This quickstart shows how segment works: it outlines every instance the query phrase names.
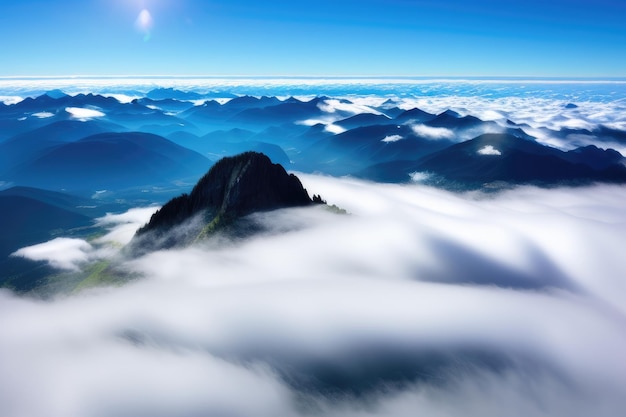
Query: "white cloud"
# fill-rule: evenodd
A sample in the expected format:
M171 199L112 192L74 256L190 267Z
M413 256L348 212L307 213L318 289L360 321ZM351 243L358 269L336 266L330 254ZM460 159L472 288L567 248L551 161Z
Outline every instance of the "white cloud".
M88 253L93 249L90 244L81 239L59 238L43 243L23 248L22 248L12 254L12 256L21 257L35 261L46 261L52 266L56 268L68 270L78 270L80 265L86 263L89 259Z
M386 143L395 142L404 139L401 135L390 135L388 136L387 136L381 141Z
M296 122L296 124L307 126L314 126L318 124L324 125L324 130L330 133L334 134L338 134L345 133L346 129L334 123L342 118L338 117L328 117L321 119L309 119L301 121Z
M338 125L331 123L330 123L325 126L325 131L335 134L340 134L345 132L347 130L346 129Z
M72 117L83 120L100 117L104 117L105 115L104 113L98 110L86 108L68 107L65 109Z
M54 117L54 113L48 112L36 112L38 113L33 113L32 116L35 117L42 119L47 118Z
M380 112L366 105L343 101L338 99L328 99L318 104L318 108L323 111L329 113L343 112L355 115L356 114L368 113L375 114L381 114Z
M124 213L118 214L109 214L96 220L97 224L104 227L109 228L109 232L105 235L97 239L95 242L100 243L111 243L121 245L127 244L132 238L137 230L148 222L152 214L160 208L156 207L138 208L132 209Z
M111 93L107 94L102 95L106 97L110 97L114 98L121 103L126 104L131 103L133 100L141 98L140 96L132 95L117 93Z
M7 105L11 105L16 104L24 100L23 99L23 98L19 96L8 96L0 95L0 102L2 102Z
M421 137L433 140L446 139L454 139L454 133L451 129L440 127L432 127L421 124L412 126L412 128L415 134Z
M488 145L484 147L477 151L478 154L483 155L489 155L498 156L502 153L491 145Z
M625 187L611 186L547 190L525 187L495 195L455 194L418 185L387 185L301 174L304 187L352 213L338 216L320 207L275 211L252 216L270 230L246 241L215 240L200 247L157 252L123 266L146 277L131 284L42 303L0 292L0 359L0 385L0 414L37 416L204 415L274 415L387 416L432 415L465 416L617 415L626 405L626 366L622 360L626 337L623 332L626 294L622 250L626 234ZM376 386L362 398L334 390L315 391L327 376L332 381ZM460 352L443 361L449 368L419 368L441 352ZM131 212L122 220L137 223L149 213ZM473 362L460 353L465 349L486 354ZM384 379L399 374L409 377L405 385Z
M45 261L55 268L76 271L85 263L100 259L112 257L125 245L131 240L137 230L149 221L151 215L159 208L157 207L131 209L123 214L109 214L96 220L97 225L108 229L108 233L94 240L90 243L82 239L72 238L56 238L50 241L22 248L13 253L12 256L21 257L35 261Z
M416 182L417 183L425 181L431 177L431 175L425 172L413 172L409 174L409 176L412 182Z
M297 124L307 126L313 126L318 124L322 124L326 125L327 124L332 123L332 121L337 121L334 119L309 119L301 121L300 121L295 124Z

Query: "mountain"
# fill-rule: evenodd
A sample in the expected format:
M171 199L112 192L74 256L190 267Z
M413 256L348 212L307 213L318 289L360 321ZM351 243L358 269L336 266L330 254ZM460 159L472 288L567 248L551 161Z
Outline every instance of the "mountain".
M432 119L425 122L424 124L428 126L452 129L467 129L477 127L483 124L491 124L493 123L486 122L474 116L469 115L465 116L460 115L454 111L450 110L447 110Z
M92 192L103 189L114 190L144 186L153 186L196 177L207 169L211 162L201 155L157 135L137 132L115 133L109 132L95 135L57 147L31 162L22 165L6 175L7 179L16 184L57 190L61 189Z
M381 114L365 113L361 113L345 119L335 122L335 124L345 129L352 129L360 127L375 125L379 125L395 123L394 121L387 116Z
M340 134L323 138L317 141L295 158L296 168L308 171L319 171L336 175L346 175L355 173L371 165L399 160L416 159L444 148L454 143L446 139L432 140L418 137L410 127L405 125L386 124L360 127L352 129Z
M174 112L178 113L190 109L195 105L191 102L168 98L159 99L143 98L132 100L132 103L139 104L146 107L151 108L155 108L169 112Z
M598 149L586 148L565 152L543 145L531 140L509 134L484 134L474 139L453 145L413 162L403 161L372 166L360 172L358 176L376 180L383 180L391 182L407 182L411 173L419 172L427 174L430 178L427 182L450 188L470 189L482 187L486 184L500 182L512 184L533 184L547 186L562 184L577 185L596 181L626 183L626 168L620 154L613 150L603 151Z
M317 98L306 102L295 100L281 102L267 100L265 106L257 105L251 108L249 107L235 114L230 120L234 125L247 126L256 128L293 123L314 118L320 118L325 112L319 107L325 100ZM232 102L228 102L223 106L228 107Z
M152 250L171 247L192 242L215 230L230 227L241 233L242 220L246 215L256 212L291 207L307 206L320 201L319 197L311 199L298 178L292 174L288 174L282 166L274 163L264 154L253 152L247 152L236 156L221 159L197 183L190 194L184 194L171 200L152 216L148 224L140 229L131 243L131 248L143 250ZM184 223L185 227L173 230Z
M183 91L172 88L156 88L145 94L147 99L155 100L159 100L172 99L180 101L181 100L198 100L204 97L200 94L195 92L191 92Z
M426 112L418 108L412 108L414 109L407 110L403 112L396 116L394 120L398 123L412 122L413 123L422 123L430 121L437 117L436 115Z
M0 144L0 173L7 171L8 169L33 160L55 147L82 139L95 134L107 132L119 132L125 130L122 126L100 120L79 121L75 120L64 120L51 123L42 127L20 134L5 141Z
M625 162L626 160L619 152L613 149L601 149L594 145L587 145L589 146L580 147L569 151L565 153L564 158L571 162L576 163L583 164L593 167L591 168L602 170Z

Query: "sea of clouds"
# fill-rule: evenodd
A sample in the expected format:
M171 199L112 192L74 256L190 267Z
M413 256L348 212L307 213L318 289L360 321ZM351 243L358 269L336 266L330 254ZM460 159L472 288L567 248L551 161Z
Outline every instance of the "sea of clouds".
M319 415L342 416L617 416L626 408L626 264L623 258L626 230L626 186L545 189L525 187L496 194L458 194L419 185L389 185L311 175L299 175L306 188L349 212L343 215L318 207L253 214L254 220L267 226L262 234L244 241L217 237L198 246L152 253L138 259L121 261L122 267L143 277L122 287L97 289L46 301L17 296L4 289L0 293L0 415L37 417L136 416L296 416ZM84 265L84 257L119 259L118 249L156 208L148 208L101 220L111 231L102 241L73 245L77 261L64 259L72 269ZM64 242L47 242L49 252Z
M626 409L626 263L622 254L626 243L626 187L602 185L579 188L540 189L527 186L495 194L449 192L419 185L389 185L311 175L299 175L307 189L350 213L344 216L318 207L277 211L253 215L266 232L249 239L234 241L220 235L195 247L151 253L138 259L124 259L121 249L157 208L140 208L97 220L110 231L95 241L61 238L19 250L14 255L48 263L61 270L76 271L103 258L140 277L124 286L89 290L44 301L0 291L0 415L37 417L180 416L518 416L618 416ZM504 124L508 119L521 124L541 141L567 150L573 143L545 129L610 127L626 130L626 95L624 82L509 80L379 80L159 79L78 79L0 79L0 101L10 104L58 87L70 94L97 92L127 101L157 87L257 95L349 98L353 105L334 100L326 101L327 125L332 130L341 113L359 113L382 105L389 99L402 108L418 107L435 114L448 109ZM448 131L416 124L415 131L434 140L449 138Z

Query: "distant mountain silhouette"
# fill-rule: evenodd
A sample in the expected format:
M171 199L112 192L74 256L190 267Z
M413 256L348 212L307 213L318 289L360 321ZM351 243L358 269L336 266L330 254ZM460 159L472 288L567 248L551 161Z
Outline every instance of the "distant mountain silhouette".
M500 182L511 184L533 184L546 186L562 184L576 185L597 181L626 183L626 167L622 163L623 159L620 154L612 150L603 151L596 148L586 148L565 152L543 145L531 140L508 134L484 134L474 139L459 143L412 162L406 160L372 166L360 172L358 176L378 180L393 182L407 182L411 172L423 172L432 176L431 183L451 188L479 188L486 184Z
M146 93L146 98L154 100L165 100L170 99L182 101L195 100L200 100L213 97L226 98L232 98L237 97L232 94L220 92L208 92L200 93L192 91L184 91L172 88L156 88Z
M314 203L296 176L287 173L281 165L273 164L267 156L254 152L248 152L235 156L221 159L198 182L190 194L184 194L171 200L152 216L148 224L138 231L134 240L135 247L153 249L165 248L189 243L215 230L231 226L248 214L281 208L307 206ZM184 224L182 233L169 233L174 229ZM194 218L198 220L194 225L189 224Z
M483 124L492 124L488 122L485 122L478 118L470 115L466 116L461 116L456 112L451 110L447 110L432 119L425 122L424 124L428 126L452 129L465 129L477 127Z
M429 121L433 120L437 116L433 114L424 111L418 108L407 110L403 112L396 116L394 120L398 123L411 122L423 123Z
M396 122L394 120L384 115L369 113L361 113L339 121L334 123L337 125L345 129L351 129L368 126L375 125L391 124Z
M146 98L153 100L164 100L168 99L181 100L198 100L204 97L200 94L195 92L183 91L172 88L156 88L146 93Z
M151 134L134 132L106 133L90 136L81 140L56 147L49 152L31 162L22 165L7 174L8 179L17 184L60 190L93 191L103 189L116 190L133 187L156 185L183 179L198 177L210 165L210 161L197 153L177 145L162 137Z
M253 139L254 132L242 129L232 129L227 131L221 130L215 131L201 137L185 132L180 131L168 136L169 139L180 145L195 151L212 160L217 160L227 156L232 156L249 151L253 151L265 154L274 162L284 165L290 164L290 159L283 149L278 145Z
M622 154L612 149L623 150L626 143L626 132L611 126L600 125L586 129L570 128L553 129L546 127L534 128L508 120L486 121L472 115L462 115L450 109L434 115L418 108L405 110L405 101L388 100L374 108L382 114L363 112L349 100L319 96L312 99L242 96L234 96L226 102L210 100L196 106L198 100L229 97L219 92L182 91L172 88L158 88L131 102L121 102L115 98L94 94L69 95L57 90L10 105L0 105L0 184L17 184L79 191L76 186L119 190L124 187L160 186L182 178L195 178L206 170L206 164L193 164L172 147L172 152L160 152L158 148L131 141L123 143L110 138L98 144L84 140L90 136L112 132L139 132L164 137L211 160L248 151L258 151L269 155L275 161L304 172L318 172L333 175L355 175L382 181L406 181L411 172L427 169L443 184L471 182L471 187L490 178L505 178L509 181L547 183L593 181L620 181L623 164ZM508 149L506 142L490 145L502 155L497 161L489 152L468 151L469 159L461 157L461 150L471 147L485 132L499 132L501 137L515 137L537 146ZM527 133L533 131L577 149L566 152L540 144ZM513 174L512 165L529 163L528 169L536 173ZM561 108L564 113L574 114L579 110L570 102ZM550 167L541 168L542 164L550 165L548 157L558 158ZM81 110L93 110L92 116L82 117ZM457 148L450 147L469 139L475 140ZM102 154L101 160L91 160L97 152ZM179 191L169 187L170 197ZM338 127L346 131L340 133L332 127Z
M156 107L162 110L170 112L179 112L187 110L193 107L195 105L191 102L185 101L168 98L159 99L142 98L138 99L134 99L132 103L141 105L147 107Z
M100 120L79 121L75 120L64 120L62 121L54 122L31 131L20 134L1 143L0 144L0 173L5 172L9 169L31 161L41 156L55 147L70 143L95 134L107 132L118 132L126 130L122 126Z
M307 171L319 171L329 173L333 175L346 175L355 173L371 165L398 160L417 159L423 156L445 148L455 142L446 139L432 140L417 137L412 129L405 125L385 124L387 125L376 125L354 128L343 133L322 139L315 142L295 159L296 164L295 168Z
M626 160L620 153L613 149L601 149L594 145L587 145L589 146L580 147L570 151L566 152L563 158L573 163L584 164L598 170L606 169L612 166L621 164Z

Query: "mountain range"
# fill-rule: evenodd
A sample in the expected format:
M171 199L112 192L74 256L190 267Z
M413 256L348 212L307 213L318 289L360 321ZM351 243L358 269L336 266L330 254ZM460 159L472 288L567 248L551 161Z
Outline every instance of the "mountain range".
M348 100L320 96L310 99L244 96L219 98L213 93L187 92L170 88L159 88L129 102L121 102L115 98L91 94L68 95L57 90L0 108L0 182L9 185L23 185L60 190L78 190L91 184L91 192L101 189L116 190L185 183L188 187L215 160L248 151L261 151L291 170L339 175L351 175L375 181L408 182L420 178L430 184L454 189L492 187L494 183L556 185L563 183L580 184L594 181L625 182L624 157L610 146L626 144L626 133L611 126L600 125L592 130L567 128L556 131L541 127L542 136L559 137L572 145L565 149L556 149L528 134L534 130L507 120L485 121L473 115L448 110L435 114L416 108L406 109L389 100L378 107L357 105ZM84 177L84 181L77 181L76 175Z

